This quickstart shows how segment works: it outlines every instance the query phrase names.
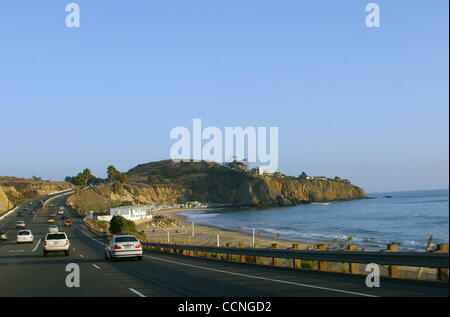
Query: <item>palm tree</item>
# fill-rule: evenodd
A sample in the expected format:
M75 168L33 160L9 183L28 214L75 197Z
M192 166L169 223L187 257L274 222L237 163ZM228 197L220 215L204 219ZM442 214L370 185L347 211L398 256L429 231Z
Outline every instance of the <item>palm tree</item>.
M76 185L77 201L77 209L79 209L79 195L80 189L85 183L85 178L83 174L82 173L78 173L75 179Z
M120 173L118 179L119 177L119 181L121 185L125 184L127 181L127 175L124 173Z
M112 182L114 178L117 174L118 172L114 166L112 165L111 165L107 167L107 171L109 182Z
M121 188L121 185L118 183L114 183L112 186L112 192L116 194L118 194Z
M86 186L88 182L93 176L89 168L86 168L82 173L82 174L84 178L84 186Z

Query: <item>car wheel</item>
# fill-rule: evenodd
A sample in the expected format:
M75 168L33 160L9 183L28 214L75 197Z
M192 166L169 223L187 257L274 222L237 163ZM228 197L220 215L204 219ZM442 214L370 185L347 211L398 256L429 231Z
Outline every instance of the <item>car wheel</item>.
M108 260L107 254L105 250L104 253L105 260Z
M64 252L65 254L65 256L69 256L70 252L69 254L69 250L68 250Z
M48 253L45 251L43 251L43 256L46 257L47 257Z

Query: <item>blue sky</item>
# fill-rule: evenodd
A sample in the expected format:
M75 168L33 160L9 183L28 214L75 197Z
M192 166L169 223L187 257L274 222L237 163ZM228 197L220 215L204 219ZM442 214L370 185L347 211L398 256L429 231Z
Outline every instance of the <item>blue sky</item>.
M365 27L365 7L370 1L231 0L191 0L77 1L81 11L81 27L69 29L65 25L65 6L71 1L57 0L50 1L17 0L0 2L0 130L1 136L0 175L27 177L34 175L58 181L88 166L98 177L104 177L109 163L124 171L141 163L169 158L169 150L174 141L169 139L170 130L177 126L191 127L193 118L201 118L204 126L279 127L279 170L292 176L304 171L311 175L338 176L348 178L369 192L396 190L448 188L449 179L448 46L448 1L377 1L381 10L381 28Z

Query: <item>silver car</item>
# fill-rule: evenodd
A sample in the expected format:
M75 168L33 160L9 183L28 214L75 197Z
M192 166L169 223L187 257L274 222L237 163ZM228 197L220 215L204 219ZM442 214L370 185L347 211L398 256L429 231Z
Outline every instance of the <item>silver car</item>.
M16 227L17 229L22 228L22 229L26 227L24 226L26 226L24 221L19 221L16 223Z
M131 235L115 235L111 241L106 243L105 248L105 259L113 261L118 258L136 258L139 260L143 260L143 251L142 246L139 240L135 236Z
M50 225L48 228L48 233L57 233L59 230L59 228L55 225Z

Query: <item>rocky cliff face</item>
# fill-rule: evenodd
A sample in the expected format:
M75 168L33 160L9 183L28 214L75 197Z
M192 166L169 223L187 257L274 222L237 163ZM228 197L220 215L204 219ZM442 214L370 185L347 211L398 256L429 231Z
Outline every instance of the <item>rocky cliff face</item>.
M253 175L247 172L234 170L215 163L205 162L188 162L174 163L170 161L162 161L138 166L127 173L130 182L124 185L121 191L116 194L111 193L110 185L106 184L95 188L96 194L104 200L112 200L118 202L132 202L137 199L144 204L168 204L189 201L196 197L204 202L228 204L238 206L256 206L260 207L279 206L290 206L302 203L360 199L366 198L364 190L349 183L332 179L324 180L301 180L297 178L280 175ZM94 205L94 193L90 193L90 205Z
M50 193L73 188L73 184L62 182L50 182L21 179L6 177L0 177L0 213L5 211L9 208L11 209L15 206L28 200L47 195Z

